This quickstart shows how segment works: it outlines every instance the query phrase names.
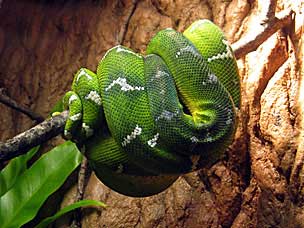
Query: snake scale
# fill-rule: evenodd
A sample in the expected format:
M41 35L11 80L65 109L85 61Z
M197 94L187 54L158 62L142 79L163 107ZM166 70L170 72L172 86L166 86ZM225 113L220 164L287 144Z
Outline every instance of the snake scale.
M148 44L145 57L123 46L116 46L108 50L100 62L96 74L85 68L80 69L75 75L71 91L67 92L63 99L64 108L69 110L69 117L66 123L64 134L66 138L71 139L85 146L86 150L85 154L92 168L97 176L105 185L122 194L137 197L149 196L160 192L168 188L181 175L214 163L223 155L226 148L232 141L236 126L236 110L240 104L240 84L236 61L232 50L219 27L208 20L197 20L182 33L169 29L159 31Z

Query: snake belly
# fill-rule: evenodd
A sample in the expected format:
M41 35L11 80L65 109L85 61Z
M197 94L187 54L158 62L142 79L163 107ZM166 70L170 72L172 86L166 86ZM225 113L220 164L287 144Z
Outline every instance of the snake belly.
M194 171L206 166L210 166L223 156L225 150L232 142L236 126L236 110L240 104L240 82L235 58L232 51L221 30L214 24L208 20L198 20L186 29L183 34L171 29L166 29L159 32L152 38L147 47L146 57L134 52L130 49L119 45L109 50L100 61L96 74L84 68L79 70L75 76L72 86L72 90L66 94L63 100L65 108L70 110L70 115L65 127L65 137L85 145L86 149L85 155L98 178L106 185L116 191L127 196L142 197L156 194L168 188L180 175Z

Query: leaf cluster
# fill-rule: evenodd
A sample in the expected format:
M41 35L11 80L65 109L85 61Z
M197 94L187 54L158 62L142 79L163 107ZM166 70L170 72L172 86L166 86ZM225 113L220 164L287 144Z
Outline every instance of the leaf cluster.
M32 149L26 154L13 159L9 163L0 173L0 223L2 228L13 228L20 227L33 219L36 215L43 204L49 196L53 193L64 183L67 178L80 164L82 160L82 156L74 143L68 141L56 147L42 156L32 165L28 168L28 161L36 154L39 149L39 146ZM106 206L102 202L91 200L82 200L66 207L62 209L54 215L45 219L39 223L36 227L45 227L63 214L80 207L87 206Z

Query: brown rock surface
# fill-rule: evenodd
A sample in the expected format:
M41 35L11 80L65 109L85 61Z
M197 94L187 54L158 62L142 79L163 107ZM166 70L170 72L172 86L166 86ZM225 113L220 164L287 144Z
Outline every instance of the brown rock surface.
M142 199L125 197L108 189L92 174L84 197L106 202L109 206L106 210L86 209L82 223L83 227L270 227L304 227L304 172L303 168L304 156L304 125L303 40L304 3L300 0L278 0L276 12L291 9L295 11L295 32L288 36L291 27L279 31L273 35L255 51L238 60L242 84L242 104L238 129L233 145L228 149L226 157L210 168L186 175L178 180L173 186L159 195ZM121 42L132 49L143 53L150 38L160 29L170 26L182 32L190 23L199 18L209 18L222 27L231 43L235 42L247 33L256 32L255 23L261 20L260 16L264 5L271 1L239 0L208 0L198 1L144 0L136 2L131 0L99 1L29 1L5 0L0 2L0 87L6 88L10 96L20 103L45 116L58 99L69 89L73 75L81 66L95 70L99 60L108 49ZM4 140L32 126L33 122L23 115L1 104L0 137Z

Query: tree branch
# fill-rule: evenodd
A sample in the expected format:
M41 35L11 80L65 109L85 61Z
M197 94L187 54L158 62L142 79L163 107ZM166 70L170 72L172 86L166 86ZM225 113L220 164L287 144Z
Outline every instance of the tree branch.
M277 4L277 0L258 0L258 5L261 9L259 14L262 21L262 23L266 23L270 20L274 18L275 18L275 13Z
M290 10L289 11L285 11L280 13L278 16L271 19L266 23L262 22L263 23L257 23L253 30L244 37L242 38L238 41L232 44L232 48L237 59L239 59L243 57L247 54L251 52L256 50L259 46L278 30L283 28L291 24L294 17L294 12Z
M5 161L18 156L26 153L30 149L35 146L39 145L47 141L63 132L64 126L66 121L68 117L68 111L64 111L59 115L46 120L30 129L20 134L9 140L4 143L0 143L0 161Z
M63 131L65 122L66 122L68 113L66 110L62 114L45 121L38 125L18 135L4 143L0 143L0 161L4 161L20 155L26 153L29 149L46 141L59 134ZM241 58L250 52L255 50L268 38L278 30L289 25L291 25L294 19L294 11L284 11L278 15L278 17L269 18L269 20L264 23L263 21L257 25L257 29L248 34L232 45L233 50L237 59ZM266 15L272 15L274 11L273 12L273 7L277 2L273 0L270 0L271 5L268 8ZM0 100L0 102L4 102Z
M75 202L77 202L83 199L86 185L87 185L87 179L91 172L90 168L88 166L88 160L84 157L82 161L78 175L77 190L76 196L75 198ZM76 209L74 213L74 217L71 226L73 228L77 228L81 227L81 222L82 216L81 209L79 208L77 209ZM85 152L86 151L82 151L83 155Z
M29 117L33 120L34 120L38 123L42 122L44 119L42 116L34 112L26 107L20 105L14 100L8 96L6 95L5 90L4 88L0 88L0 102L6 105L11 108L16 110L28 116Z
M119 33L118 38L118 44L123 44L124 40L125 42L126 33L127 33L131 18L133 15L137 7L138 1L139 0L133 0L132 3L132 5L128 15L124 23L123 22L123 26Z

